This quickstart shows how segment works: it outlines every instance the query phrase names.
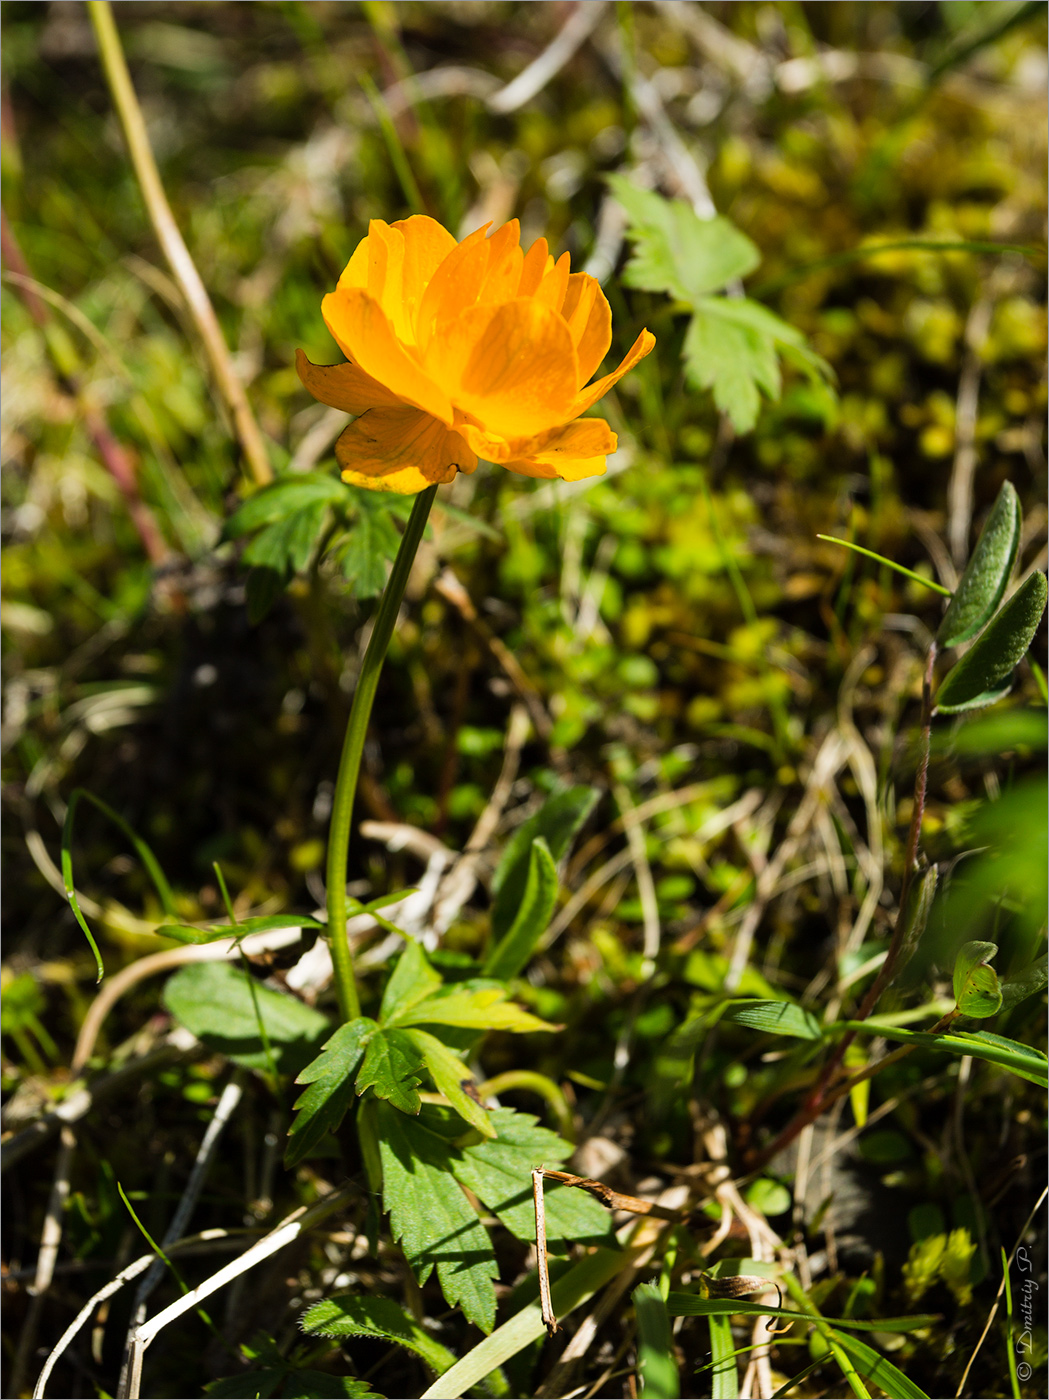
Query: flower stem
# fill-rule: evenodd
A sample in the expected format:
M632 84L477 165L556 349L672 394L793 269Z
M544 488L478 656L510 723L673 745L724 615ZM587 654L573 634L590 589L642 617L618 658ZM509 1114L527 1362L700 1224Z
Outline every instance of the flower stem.
M436 484L417 495L392 570L379 603L372 632L361 667L348 720L335 789L328 840L326 875L328 926L336 986L341 1016L346 1022L360 1016L360 1004L346 928L347 911L346 884L350 828L364 742L379 679L409 575L437 489Z

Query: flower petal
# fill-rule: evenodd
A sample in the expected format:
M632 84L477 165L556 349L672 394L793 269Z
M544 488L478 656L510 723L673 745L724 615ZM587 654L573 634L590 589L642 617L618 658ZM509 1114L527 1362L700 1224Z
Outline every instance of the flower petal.
M413 494L436 482L453 480L457 470L470 473L476 468L477 458L460 435L447 429L443 423L413 408L373 408L362 415L342 433L336 444L335 453L345 481L368 488L405 494Z
M535 293L535 300L557 312L561 313L570 274L570 254L566 251L544 275Z
M479 302L496 304L508 301L517 297L524 257L519 245L520 233L518 220L511 220L493 233L488 240L489 262L478 297Z
M520 283L517 294L518 297L530 297L534 295L547 269L549 258L548 244L545 238L538 238L525 255Z
M530 437L571 419L579 364L563 317L531 299L516 299L497 307L479 306L465 311L429 348L424 362L427 370L457 407L475 418L488 431L504 438Z
M348 362L330 366L314 365L300 348L296 353L296 368L300 379L306 389L320 402L347 413L359 415L375 407L399 406L402 401L383 385L363 372L357 365Z
M402 234L404 241L403 290L407 314L412 330L411 340L414 340L418 311L425 291L439 266L457 246L454 237L435 220L427 216L414 215L405 220L397 221L391 226Z
M411 404L450 425L454 419L450 401L399 342L379 304L368 294L356 288L347 288L328 295L322 300L322 314L329 329L344 353L368 375L382 384L398 399Z
M655 337L645 328L640 334L629 351L615 371L603 377L581 391L575 399L568 417L574 417L586 411L596 402L627 373L637 365L655 347Z
M579 356L580 386L585 385L601 364L611 343L611 309L596 279L584 272L570 275L562 309Z
M603 419L582 419L567 424L544 435L538 443L532 444L526 458L510 460L503 464L509 470L532 476L557 476L569 482L605 473L607 456L617 449L617 436Z
M358 247L339 280L338 289L343 290L355 287L367 292L382 308L399 339L410 342L414 335L413 327L408 317L403 284L405 257L405 239L401 230L380 220L370 220L368 235ZM363 259L359 257L363 248L366 255Z
M437 330L456 318L465 309L475 304L489 261L487 234L490 221L454 247L436 269L422 297L416 319L416 341L424 351Z

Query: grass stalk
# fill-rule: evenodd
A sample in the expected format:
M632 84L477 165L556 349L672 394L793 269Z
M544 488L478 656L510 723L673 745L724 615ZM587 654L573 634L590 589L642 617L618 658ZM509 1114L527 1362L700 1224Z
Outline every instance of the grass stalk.
M232 415L250 475L257 485L265 485L274 477L266 448L210 299L171 210L151 148L143 114L133 86L109 0L88 0L88 8L106 77L127 144L135 175L156 235L204 345L215 382Z
M351 821L365 738L379 679L409 575L437 490L436 484L421 492L415 499L388 581L382 595L356 687L346 730L334 794L328 840L326 872L328 927L340 1013L345 1021L360 1016L360 1002L346 928L347 912L346 882Z

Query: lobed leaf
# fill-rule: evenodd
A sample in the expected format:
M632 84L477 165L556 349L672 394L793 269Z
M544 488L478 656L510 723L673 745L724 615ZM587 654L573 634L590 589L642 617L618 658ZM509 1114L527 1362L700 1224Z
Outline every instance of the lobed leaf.
M1006 693L1010 675L1028 650L1045 610L1048 590L1045 574L1034 572L1019 588L1008 603L999 611L973 645L943 680L936 694L936 708L943 713L956 713L992 703Z
M296 1116L289 1130L289 1140L285 1153L285 1165L290 1168L308 1156L326 1135L337 1130L354 1097L353 1077L363 1056L370 1037L378 1028L370 1018L360 1017L339 1027L331 1038L324 1044L322 1054L299 1073L296 1082L308 1086L295 1102Z
M493 1328L496 1306L493 1278L498 1277L498 1265L487 1233L451 1172L452 1146L420 1121L399 1113L384 1101L377 1104L384 1208L389 1212L392 1234L402 1245L407 1261L421 1286L435 1268L444 1295L450 1306L461 1306L466 1317L487 1333Z
M236 510L224 524L222 539L234 539L269 525L282 521L306 508L348 500L350 496L349 488L336 476L319 472L309 472L283 478L255 493Z
M418 1355L435 1375L440 1375L456 1362L454 1355L431 1336L422 1325L404 1311L394 1299L387 1297L340 1293L314 1304L303 1316L300 1324L306 1333L328 1337L365 1336L392 1342Z
M363 1061L355 1083L356 1093L362 1096L370 1087L378 1099L387 1100L402 1113L412 1115L418 1114L421 1102L418 1092L423 1060L418 1048L408 1034L401 1030L381 1028L376 1030L367 1041Z
M419 1029L390 1034L403 1034L413 1045L432 1077L436 1088L448 1101L460 1116L485 1137L493 1137L496 1131L487 1112L476 1097L472 1097L463 1086L473 1087L473 1076L468 1068L453 1050L428 1032Z
M521 1033L556 1030L555 1026L538 1018L507 999L504 987L487 985L464 988L461 984L440 991L405 1009L401 1009L388 1019L387 1024L401 1026L436 1024L457 1027Z
M385 989L382 1000L379 1018L381 1023L386 1023L399 1012L406 1011L430 995L442 985L440 976L430 964L420 944L413 939L408 939Z
M941 622L936 638L939 647L952 647L975 636L991 618L1002 599L1014 566L1021 536L1022 514L1019 498L1012 484L1006 480L1002 486L967 566Z

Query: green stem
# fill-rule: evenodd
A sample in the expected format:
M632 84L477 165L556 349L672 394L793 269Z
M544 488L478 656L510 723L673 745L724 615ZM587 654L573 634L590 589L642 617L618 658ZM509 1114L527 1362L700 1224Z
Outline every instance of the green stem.
M378 682L409 575L437 489L436 484L417 495L391 573L379 603L372 633L361 667L348 720L335 789L329 833L326 870L328 927L341 1018L348 1021L360 1016L360 1003L346 929L347 911L346 881L351 821L364 743Z

